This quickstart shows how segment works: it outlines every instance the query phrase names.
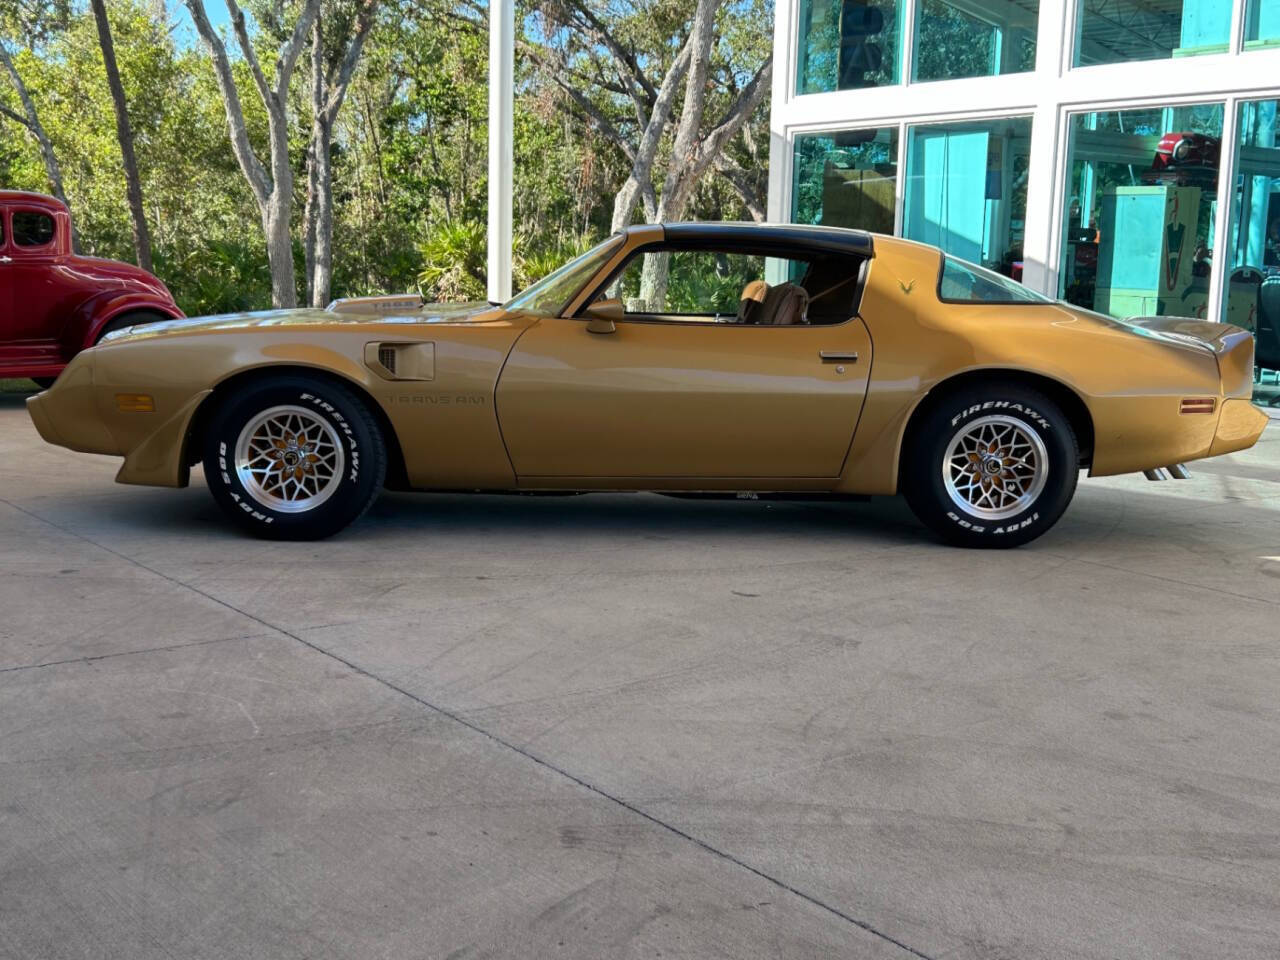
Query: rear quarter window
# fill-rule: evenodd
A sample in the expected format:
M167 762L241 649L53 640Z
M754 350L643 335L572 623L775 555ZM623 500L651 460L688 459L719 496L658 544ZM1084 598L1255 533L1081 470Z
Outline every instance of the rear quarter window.
M53 218L47 214L30 211L15 211L12 215L12 228L14 244L24 247L34 247L47 245L54 240L55 226Z
M1051 303L1049 299L1028 289L1019 282L983 267L943 255L937 294L941 301L953 303Z

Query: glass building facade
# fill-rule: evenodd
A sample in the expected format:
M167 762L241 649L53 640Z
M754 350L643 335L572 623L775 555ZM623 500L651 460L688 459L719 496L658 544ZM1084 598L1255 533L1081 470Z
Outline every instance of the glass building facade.
M769 218L865 229L917 239L1024 283L1029 290L1114 316L1170 315L1220 319L1256 332L1260 399L1280 397L1280 0L777 0Z

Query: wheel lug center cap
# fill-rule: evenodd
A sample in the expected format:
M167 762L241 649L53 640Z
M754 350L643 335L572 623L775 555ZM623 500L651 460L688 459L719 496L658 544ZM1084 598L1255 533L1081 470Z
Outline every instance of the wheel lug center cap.
M994 476L1000 472L1002 468L1002 462L998 457L992 456L987 456L982 463L982 469L984 473L990 476Z

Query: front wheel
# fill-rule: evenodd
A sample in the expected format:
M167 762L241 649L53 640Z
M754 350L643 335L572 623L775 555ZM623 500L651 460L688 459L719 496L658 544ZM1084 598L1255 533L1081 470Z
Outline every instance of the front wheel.
M351 524L369 508L384 483L387 459L384 441L368 408L346 387L318 378L291 376L257 383L238 392L214 411L204 438L204 468L207 482L215 499L240 526L257 536L274 539L311 540L327 537Z
M962 546L996 548L1017 546L1035 539L1054 525L1068 506L1077 485L1079 452L1074 431L1059 407L1041 393L1021 386L993 384L962 389L933 401L906 441L902 487L909 505L920 520L947 542Z

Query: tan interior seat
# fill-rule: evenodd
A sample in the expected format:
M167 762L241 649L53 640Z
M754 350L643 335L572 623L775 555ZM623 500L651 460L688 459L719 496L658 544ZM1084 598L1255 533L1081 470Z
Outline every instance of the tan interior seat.
M754 322L761 325L778 325L783 326L807 323L808 295L804 288L789 282L770 287Z
M763 304L770 289L769 284L762 280L752 280L745 285L740 295L740 301L737 313L737 323L752 324L757 322Z
M807 323L808 295L803 287L789 282L771 286L763 280L753 280L742 289L737 316L738 322L756 325L791 325Z

